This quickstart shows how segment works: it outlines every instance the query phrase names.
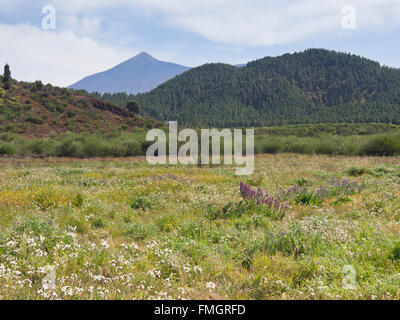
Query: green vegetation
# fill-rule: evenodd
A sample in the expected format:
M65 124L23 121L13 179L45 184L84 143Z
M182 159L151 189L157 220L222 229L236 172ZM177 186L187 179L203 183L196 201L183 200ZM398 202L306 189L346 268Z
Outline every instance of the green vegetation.
M119 131L102 135L75 134L70 132L53 137L31 139L27 139L14 134L0 134L0 155L38 156L47 157L51 156L64 157L92 158L95 157L125 157L140 156L145 154L147 145L145 141L146 130L137 128L134 132L127 133Z
M263 126L306 123L369 122L391 123L400 124L400 70L381 66L376 62L358 56L319 49L311 49L301 53L288 54L275 58L269 57L252 62L241 68L223 64L208 64L188 71L161 85L149 93L134 96L122 93L102 95L104 99L124 107L129 100L136 100L141 104L142 114L161 120L177 120L181 126L202 127L220 127Z
M399 299L400 235L400 162L398 158L360 158L299 155L264 155L256 158L255 173L245 178L253 187L244 184L240 192L239 186L243 178L234 175L234 166L199 167L193 166L152 166L141 160L118 161L68 161L57 159L0 159L0 299L268 299ZM43 289L42 284L46 266L54 267L56 275L55 289ZM258 186L269 193L271 202L259 203ZM343 270L347 265L355 269L355 276L351 280ZM278 210L277 195L284 199L284 213ZM354 289L343 288L350 279ZM365 174L354 176L354 172L360 173L365 168Z
M30 138L35 137L47 137L57 135L68 131L76 133L90 133L99 135L120 130L127 131L132 131L136 128L151 128L158 125L155 121L144 118L137 114L130 113L126 109L95 99L84 92L45 85L40 81L32 83L11 80L8 66L4 71L3 82L3 88L0 87L0 133L16 133ZM6 86L10 82L13 86Z
M255 150L256 154L271 153L271 154L282 153L317 154L332 155L387 156L400 155L400 134L390 135L352 136L334 136L314 137L310 138L289 136L290 137L270 136L260 134L256 135Z
M135 114L139 114L140 112L140 106L138 102L134 101L129 101L126 106L126 109L131 112Z
M255 133L255 154L266 154L289 153L308 154L360 156L393 156L400 155L400 127L392 125L352 125L341 124L335 125L288 126L265 128L256 128ZM0 154L4 155L76 157L82 158L103 157L121 157L144 156L148 147L151 143L145 141L147 129L141 128L132 128L128 133L125 127L106 133L95 133L91 134L66 132L61 134L54 134L48 137L36 138L27 138L17 134L9 133L0 134ZM39 124L46 120L31 115L29 122ZM355 171L354 176L361 174ZM360 132L373 134L357 134ZM164 126L159 128L167 130ZM305 133L311 135L305 137Z
M4 67L4 70L3 77L2 81L4 85L4 89L8 90L10 88L11 84L12 77L11 79L11 73L10 68L8 64L7 63Z

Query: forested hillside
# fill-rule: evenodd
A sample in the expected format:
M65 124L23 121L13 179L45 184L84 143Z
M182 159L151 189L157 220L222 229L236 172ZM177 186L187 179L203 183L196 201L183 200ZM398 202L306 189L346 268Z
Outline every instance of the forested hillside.
M381 66L376 62L353 55L320 49L311 49L301 53L289 54L278 57L268 57L248 63L246 67L240 68L224 64L207 64L184 73L166 82L147 94L129 95L123 93L102 95L104 99L123 106L130 100L137 100L141 105L142 113L160 120L178 120L181 125L198 127L207 126L225 127L244 126L263 126L289 124L316 123L363 122L400 123L400 70Z

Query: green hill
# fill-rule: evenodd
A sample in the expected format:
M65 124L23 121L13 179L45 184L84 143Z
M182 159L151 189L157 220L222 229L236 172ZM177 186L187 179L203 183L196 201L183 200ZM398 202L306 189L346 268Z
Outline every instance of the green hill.
M265 126L289 124L357 122L400 123L400 70L381 66L376 62L354 55L319 49L311 49L301 53L288 54L278 57L268 57L252 62L241 68L223 64L207 64L184 73L166 82L147 94L127 95L123 93L102 95L104 99L123 106L132 98L141 102L143 114L159 120L178 120L180 125L199 127Z

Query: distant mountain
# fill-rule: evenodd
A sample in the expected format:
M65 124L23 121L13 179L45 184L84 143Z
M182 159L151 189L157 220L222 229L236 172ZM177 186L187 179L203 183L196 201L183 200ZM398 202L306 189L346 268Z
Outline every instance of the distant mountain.
M190 69L189 67L162 61L156 59L147 53L143 52L136 56L116 66L109 70L86 77L69 87L75 89L83 89L89 92L98 92L102 94L106 92L112 93L121 92L126 92L130 94L144 93L150 91L166 81Z
M202 127L236 127L293 124L357 122L374 122L400 124L400 69L385 67L376 62L358 56L321 49L310 49L303 52L275 57L268 57L252 62L241 68L225 64L208 64L190 70L170 80L148 93L134 96L122 95L110 95L102 97L116 104L123 105L132 98L141 104L142 113L158 120L177 120L181 126Z

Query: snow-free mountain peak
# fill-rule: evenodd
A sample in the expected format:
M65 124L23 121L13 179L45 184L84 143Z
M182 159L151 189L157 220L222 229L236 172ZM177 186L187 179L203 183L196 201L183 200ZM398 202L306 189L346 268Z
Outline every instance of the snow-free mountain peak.
M70 86L70 88L77 89L83 89L89 92L98 92L102 94L106 92L112 93L121 92L136 94L150 91L159 85L184 72L191 68L173 63L161 61L155 58L146 52L142 52L137 55L106 71L94 74L87 77Z

